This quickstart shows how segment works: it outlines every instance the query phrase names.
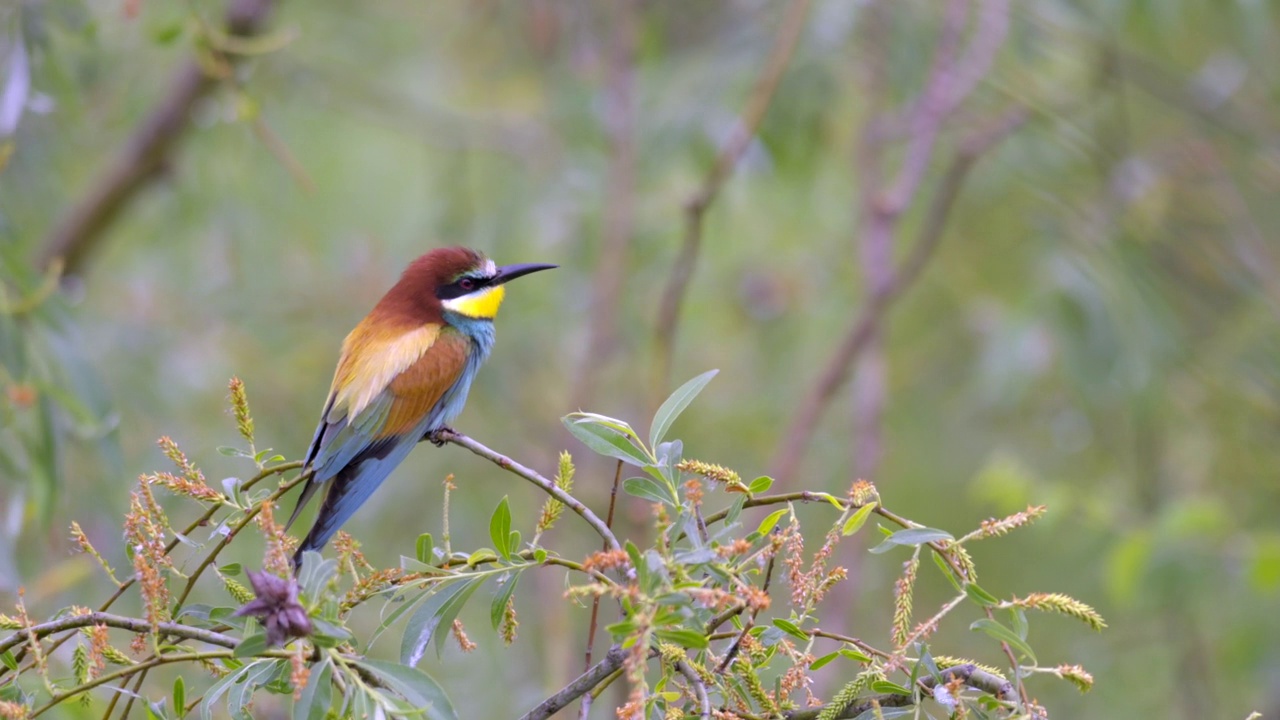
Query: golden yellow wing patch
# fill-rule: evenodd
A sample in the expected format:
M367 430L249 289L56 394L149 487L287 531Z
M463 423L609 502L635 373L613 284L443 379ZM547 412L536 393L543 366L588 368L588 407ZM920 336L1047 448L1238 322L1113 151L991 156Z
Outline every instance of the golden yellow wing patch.
M363 410L398 376L416 363L437 340L441 329L439 325L425 325L406 331L388 331L366 320L356 327L344 340L341 359L335 374L331 392L334 396L333 409L343 411L347 417L355 417Z

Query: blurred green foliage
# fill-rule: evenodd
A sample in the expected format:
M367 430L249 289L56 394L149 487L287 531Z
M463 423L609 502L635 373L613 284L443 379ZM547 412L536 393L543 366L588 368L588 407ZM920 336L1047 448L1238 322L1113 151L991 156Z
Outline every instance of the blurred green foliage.
M74 518L118 568L125 558L116 529L135 475L162 462L153 439L172 434L214 478L238 470L211 450L235 435L224 411L225 379L237 373L251 389L259 427L295 458L309 439L341 339L414 256L446 241L476 246L503 262L558 262L557 281L514 288L499 323L499 344L458 427L523 462L547 469L573 440L558 425L579 378L603 223L611 145L602 118L616 8L596 2L285 3L271 27L280 49L254 57L196 109L193 135L96 247L85 274L51 295L33 259L49 231L163 93L170 70L198 49L200 23L217 23L217 3L31 1L2 9L7 49L19 33L29 61L30 90L0 169L0 503L0 591L26 584L30 604L57 606L103 594L83 557L68 558L64 528ZM1280 508L1280 210L1269 200L1279 188L1280 17L1271 2L1032 0L1014 4L1009 40L952 132L1019 101L1037 114L972 172L932 263L888 319L885 457L876 482L907 515L934 526L959 526L1042 502L1051 513L1017 542L980 548L988 587L1058 590L1094 600L1113 628L1097 638L1047 621L1036 627L1036 648L1060 647L1099 678L1094 693L1040 698L1063 717L1242 717L1253 709L1280 713L1280 533L1274 519ZM681 437L750 478L764 471L793 410L860 305L854 149L866 113L867 53L859 35L867 3L818 0L758 137L707 216L705 246L686 302L674 376L721 367L721 378L682 421ZM777 0L696 4L660 0L642 4L637 63L635 209L615 354L590 360L601 376L590 409L621 417L647 416L666 389L648 389L653 314L680 237L681 209L736 120L786 6ZM483 544L493 496L510 493L513 507L541 500L461 450L422 448L349 526L386 565L422 532L438 532L439 477L459 477L454 533ZM548 612L510 651L492 641L432 672L484 718L520 711L577 669L585 614ZM932 2L895 2L885 71L894 101L914 97L927 70L939 20ZM841 394L806 456L806 485L849 486L851 410ZM869 564L852 584L849 625L865 635L888 634L893 575ZM581 468L578 483L588 500L606 497L609 468ZM564 588L544 581L517 591L558 597ZM916 607L928 607L946 592L924 583ZM494 686L493 672L509 693L466 692ZM289 153L263 143L264 125Z

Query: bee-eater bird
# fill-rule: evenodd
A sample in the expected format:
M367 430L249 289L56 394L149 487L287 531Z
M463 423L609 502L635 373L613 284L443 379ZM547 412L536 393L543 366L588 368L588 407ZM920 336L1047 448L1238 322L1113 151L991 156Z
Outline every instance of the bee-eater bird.
M328 397L304 464L311 473L287 527L293 523L308 500L323 486L326 492L316 520L292 559L297 569L305 551L322 549L333 534L371 495L420 440L432 438L461 412L476 373L490 353L495 337L493 321L505 296L504 284L515 278L557 266L546 264L521 264L499 267L477 251L458 247L433 250L412 262L391 289L345 339Z

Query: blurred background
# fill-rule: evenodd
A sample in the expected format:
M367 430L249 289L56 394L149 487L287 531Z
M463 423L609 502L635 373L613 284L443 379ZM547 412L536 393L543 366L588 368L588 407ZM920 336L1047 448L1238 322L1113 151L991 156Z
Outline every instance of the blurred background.
M1265 0L972 0L615 0L334 3L236 0L229 35L221 2L5 0L0 10L0 595L7 609L19 584L37 615L75 602L96 605L111 589L92 562L72 553L66 527L75 519L118 570L126 567L119 524L138 474L167 468L154 439L172 435L213 481L253 470L215 450L238 440L225 404L228 377L246 381L261 446L298 459L313 431L341 340L414 257L442 243L476 246L500 262L556 262L562 268L512 285L498 325L499 343L456 427L547 474L565 447L580 459L580 497L603 509L613 473L563 431L558 417L579 408L622 417L641 429L670 389L711 367L722 372L674 428L688 455L779 479L775 488L845 490L856 476L875 480L887 506L919 522L957 532L1036 503L1051 509L1037 526L972 548L989 592L1065 591L1096 606L1111 626L1098 636L1061 617L1033 617L1031 640L1043 665L1080 661L1098 680L1088 696L1047 678L1029 689L1057 717L1237 718L1280 710L1280 206L1280 10ZM579 671L587 611L560 600L565 578L549 571L516 591L522 637L509 650L489 631L480 602L470 631L480 650L423 663L471 717L514 717ZM440 533L441 479L454 473L454 546L483 546L494 499L509 493L518 522L531 526L540 496L459 447L421 447L348 526L375 564L394 565L420 532ZM840 623L873 643L887 639L896 559L848 543ZM934 651L1003 663L990 642L957 622L933 638ZM547 541L566 555L586 555L596 543L570 516ZM915 604L924 613L950 590L927 576ZM842 682L837 662L819 672L820 687ZM648 508L632 498L622 515L643 522Z

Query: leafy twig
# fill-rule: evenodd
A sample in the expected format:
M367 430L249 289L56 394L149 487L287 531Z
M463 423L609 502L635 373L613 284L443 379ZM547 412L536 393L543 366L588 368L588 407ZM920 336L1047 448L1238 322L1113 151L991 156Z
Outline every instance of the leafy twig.
M437 437L441 440L461 446L524 479L532 483L548 494L554 497L577 514L605 540L611 550L622 550L621 546L607 524L603 521L581 502L558 487L554 483L535 471L491 449L471 438L456 431L447 429L438 431Z

